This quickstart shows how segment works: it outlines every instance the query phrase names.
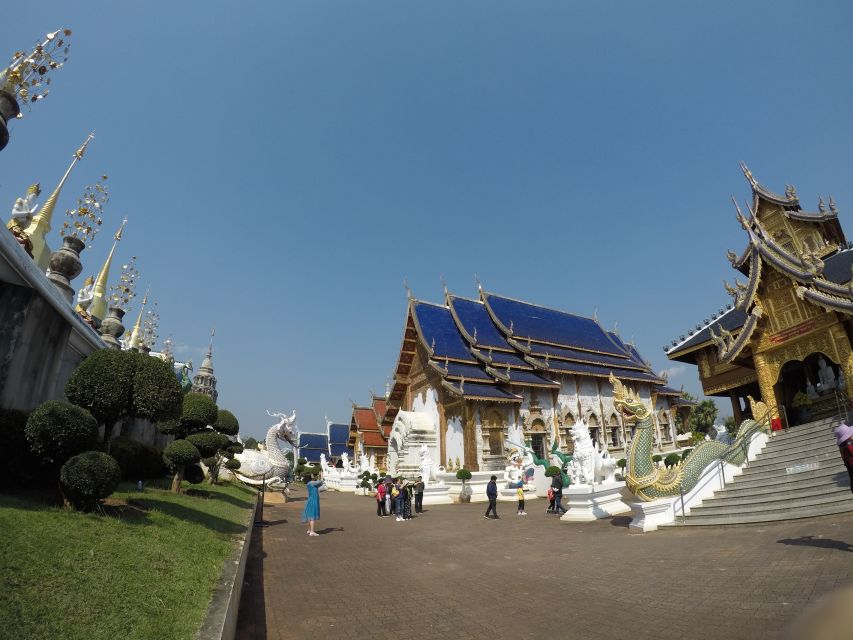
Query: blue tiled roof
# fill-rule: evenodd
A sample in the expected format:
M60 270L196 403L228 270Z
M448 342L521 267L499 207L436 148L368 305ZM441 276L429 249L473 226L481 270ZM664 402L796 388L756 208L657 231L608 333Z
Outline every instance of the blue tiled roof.
M849 282L851 278L851 266L853 266L853 250L846 250L837 253L825 259L823 273L824 278L836 284L843 284Z
M633 362L627 357L619 357L600 354L595 354L584 351L535 343L531 343L530 348L533 355L541 360L546 353L552 358L557 358L583 362L632 368L636 367L644 370L646 367Z
M454 377L463 377L467 380L474 380L478 379L490 382L494 380L479 366L470 364L465 364L453 362L447 362L447 376ZM446 364L443 361L434 363L443 371Z
M490 355L492 361L495 365L506 365L508 364L514 367L519 367L530 368L530 365L520 356L514 353L510 353L498 351L492 351L491 354L486 350L479 350L483 355L488 357Z
M309 449L317 449L327 451L328 449L328 442L326 434L306 433L299 433L299 446L300 450L304 448Z
M321 454L326 453L325 451L317 449L299 449L299 457L305 458L308 462L315 463L319 463Z
M349 425L337 423L330 424L328 429L329 435L329 442L331 446L337 443L347 443L349 436Z
M681 397L682 392L667 386L659 386L654 389L654 392L663 395L668 395Z
M449 358L466 361L474 363L474 358L471 354L467 345L457 327L448 308L418 301L413 303L413 309L416 321L427 347L433 347L435 359Z
M514 350L507 342L505 337L495 325L486 308L482 302L451 296L450 303L465 332L472 337L476 336L476 346L483 348L491 347L498 349Z
M542 342L600 352L618 356L624 354L608 336L606 331L594 320L551 309L486 293L485 298L488 307L503 327L512 328L513 336L519 339L529 338Z
M330 455L333 457L340 457L346 451L351 458L353 454L353 449L347 447L346 443L334 443L330 445Z
M586 364L580 363L555 360L549 360L549 370L565 373L585 374L602 377L609 377L611 372L618 378L623 379L656 383L660 383L661 379L644 371Z
M521 400L521 398L494 385L465 382L462 395L467 398L486 398L498 400L507 400L517 402ZM449 383L459 392L459 383Z
M514 370L510 369L509 374L510 382L514 384L559 387L559 383L553 381L545 378L538 374L530 371Z

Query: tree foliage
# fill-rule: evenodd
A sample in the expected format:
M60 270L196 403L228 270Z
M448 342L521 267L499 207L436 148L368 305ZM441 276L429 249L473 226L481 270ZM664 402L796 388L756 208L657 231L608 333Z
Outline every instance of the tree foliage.
M183 400L181 416L181 422L184 429L188 434L204 429L207 425L213 425L216 421L218 417L218 410L216 404L209 396L199 393L189 393L183 396Z
M93 415L81 407L62 401L52 400L44 403L35 409L28 418L25 433L33 454L57 467L65 463L69 458L92 447L98 439L98 424Z
M250 437L244 440L243 445L245 449L251 449L258 450L258 441L254 438ZM292 463L292 453L290 457ZM287 452L288 454L291 452Z
M187 435L186 440L196 447L202 457L206 458L215 456L218 452L229 444L228 436L212 430L206 430Z
M232 412L222 409L218 410L218 415L214 427L219 432L231 436L237 435L239 431L239 422Z
M181 410L181 388L170 366L160 359L136 352L107 349L103 349L93 353L82 362L70 377L65 387L66 397L73 403L88 410L100 424L105 425L104 440L109 440L112 425L123 418L138 417L158 421L164 421L178 417Z
M102 500L114 492L121 480L121 470L118 463L111 455L98 451L88 451L72 457L62 466L60 473L60 482L64 495L76 509L87 511L91 510Z
M699 431L703 433L708 433L710 429L713 425L717 415L718 410L716 405L711 399L706 399L701 402L695 407L691 413L691 425L694 431Z

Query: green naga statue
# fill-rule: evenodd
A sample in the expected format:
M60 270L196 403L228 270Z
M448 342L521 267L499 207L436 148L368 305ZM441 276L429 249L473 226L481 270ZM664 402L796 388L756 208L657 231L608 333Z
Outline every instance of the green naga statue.
M626 389L624 385L611 374L610 379L613 389L614 404L625 414L636 419L636 432L628 450L625 482L628 489L641 500L648 501L680 495L693 489L702 473L708 466L722 461L739 467L745 462L752 436L759 432L769 433L769 412L764 402L756 402L750 398L754 416L760 418L759 422L750 419L743 421L731 446L717 441L707 441L697 445L681 463L669 468L661 469L652 461L652 446L654 438L654 427L649 409L635 393Z
M559 449L556 439L549 453L557 457L561 462L560 468L564 487L567 487L572 483L566 471L568 466L572 460L572 455L562 453ZM507 439L507 443L518 448L522 451L527 452L530 456L535 466L540 466L547 470L552 465L550 460L546 458L539 458L531 447L526 445L517 443Z

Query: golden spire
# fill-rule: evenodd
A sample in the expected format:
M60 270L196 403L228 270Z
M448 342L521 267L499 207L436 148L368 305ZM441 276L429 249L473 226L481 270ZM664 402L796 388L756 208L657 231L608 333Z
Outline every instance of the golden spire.
M132 349L138 350L141 342L141 326L145 307L148 301L148 297L150 290L150 286L143 299L138 317L132 331L129 343L129 348Z
M106 287L109 276L109 272L115 249L122 236L123 230L127 222L126 216L114 238L114 242L109 252L108 256L97 277L94 284L92 303L89 310L89 314L100 321L103 321L107 314Z
M84 155L88 145L94 137L94 133L90 133L86 140L74 154L72 161L56 188L47 199L24 232L29 238L32 243L32 254L35 262L43 270L47 269L51 251L46 245L45 236L51 231L51 219L61 190L75 165Z

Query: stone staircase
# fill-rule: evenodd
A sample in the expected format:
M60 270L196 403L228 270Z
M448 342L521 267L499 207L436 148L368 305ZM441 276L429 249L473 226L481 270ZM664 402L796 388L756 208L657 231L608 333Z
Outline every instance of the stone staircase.
M853 502L848 475L840 456L832 430L838 423L838 417L831 417L794 427L784 432L775 433L761 453L745 467L744 472L700 506L693 508L683 521L679 518L673 525L719 525L769 522L835 514L853 511Z

